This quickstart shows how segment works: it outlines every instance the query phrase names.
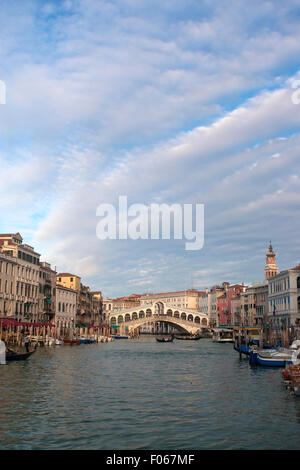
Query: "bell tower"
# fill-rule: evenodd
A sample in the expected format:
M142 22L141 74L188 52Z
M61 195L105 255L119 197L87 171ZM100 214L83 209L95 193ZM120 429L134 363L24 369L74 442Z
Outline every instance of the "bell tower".
M273 250L273 248L271 242L270 243L269 249L266 255L265 277L266 280L269 279L278 274L278 268L276 264L276 254Z

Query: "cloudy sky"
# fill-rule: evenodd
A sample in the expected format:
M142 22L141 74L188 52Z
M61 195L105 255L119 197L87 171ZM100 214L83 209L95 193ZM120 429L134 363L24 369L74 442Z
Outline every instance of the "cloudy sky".
M286 2L255 0L251 2L207 0L71 0L46 2L41 0L2 0L0 20L0 79L6 83L6 104L0 104L0 160L1 164L0 209L1 232L17 232L61 272L68 271L80 275L84 283L108 297L136 293L208 287L223 281L251 283L263 279L266 248L272 239L280 270L300 263L300 107L297 90L300 81L300 0ZM117 204L119 195L127 195L128 203L205 204L205 244L201 251L185 251L185 240L99 240L96 235L97 207L103 203Z

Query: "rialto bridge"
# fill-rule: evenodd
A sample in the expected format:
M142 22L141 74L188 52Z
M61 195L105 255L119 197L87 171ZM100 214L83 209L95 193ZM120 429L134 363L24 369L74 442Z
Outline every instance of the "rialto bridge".
M147 323L162 322L168 323L178 328L179 330L194 334L209 327L208 315L191 309L182 309L168 304L162 301L161 301L148 305L136 307L126 310L122 310L110 313L109 318L109 322L111 326L118 325L120 334L128 333Z

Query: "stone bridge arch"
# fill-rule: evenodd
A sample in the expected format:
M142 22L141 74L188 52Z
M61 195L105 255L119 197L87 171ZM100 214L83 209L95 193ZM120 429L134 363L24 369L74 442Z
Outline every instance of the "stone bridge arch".
M159 301L149 305L140 306L127 310L112 312L109 316L110 325L120 325L120 331L125 331L125 327L129 331L147 323L164 322L171 324L178 327L187 332L192 333L198 332L202 329L208 328L209 323L207 314L195 310L178 308L178 307L168 304L162 301Z

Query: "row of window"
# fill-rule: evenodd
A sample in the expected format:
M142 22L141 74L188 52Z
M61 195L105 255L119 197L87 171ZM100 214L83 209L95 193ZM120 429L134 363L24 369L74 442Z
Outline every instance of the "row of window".
M39 259L36 257L28 254L19 250L18 253L18 258L36 265L39 265Z
M271 294L280 292L288 290L290 287L290 281L289 277L287 277L279 281L274 282L270 282L269 286L270 292ZM299 287L300 285L300 278L297 279L297 285L299 280Z

